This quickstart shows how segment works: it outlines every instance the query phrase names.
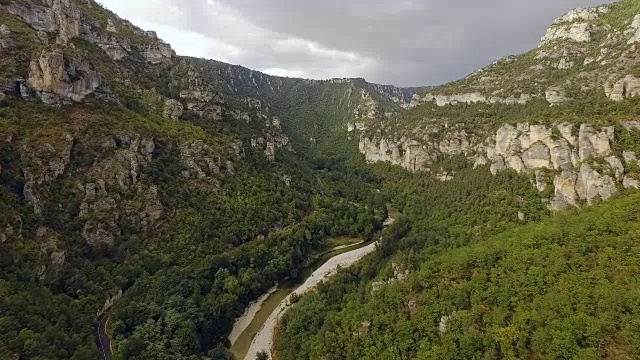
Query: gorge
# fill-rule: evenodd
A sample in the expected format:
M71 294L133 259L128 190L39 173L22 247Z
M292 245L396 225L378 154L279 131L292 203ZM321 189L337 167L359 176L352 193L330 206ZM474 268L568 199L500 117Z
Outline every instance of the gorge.
M274 359L542 359L630 359L640 352L638 237L640 129L639 85L640 1L630 0L568 12L552 23L535 48L523 54L505 57L456 81L442 85L405 88L371 83L361 78L314 80L276 76L219 61L180 56L153 31L144 31L92 0L0 0L0 359L253 359L264 349Z

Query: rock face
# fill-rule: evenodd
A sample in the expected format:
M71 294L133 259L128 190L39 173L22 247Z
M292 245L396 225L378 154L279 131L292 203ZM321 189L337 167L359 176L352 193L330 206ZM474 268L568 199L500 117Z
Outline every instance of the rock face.
M632 35L630 39L628 40L627 44L634 44L638 42L640 42L640 14L637 14L632 21L630 26L628 30L624 32L626 33L624 34L630 34Z
M536 170L536 187L542 191L547 187L538 170L550 170L559 172L553 180L555 197L549 206L554 209L561 209L569 205L578 205L581 199L590 204L597 199L607 200L616 190L616 183L622 182L625 170L620 160L616 157L611 157L612 150L611 145L614 140L614 127L605 127L597 131L591 125L581 124L577 138L573 134L573 125L563 124L550 128L540 125L518 124L516 126L504 125L497 130L495 140L495 148L487 147L487 156L493 162L492 169L493 173L509 168L519 172ZM607 165L602 174L586 163L596 158L606 158ZM613 176L604 173L612 172Z
M172 71L171 77L173 80L170 86L186 104L185 110L202 117L217 121L222 120L225 101L223 95L216 91L211 82L205 80L202 76L201 72L192 65L185 61L181 61Z
M591 41L591 26L587 21L564 25L558 24L551 27L547 30L546 34L542 37L540 45L542 46L554 41L568 39L577 42L587 42Z
M147 185L139 182L140 173L152 161L155 144L153 139L143 137L137 134L122 134L112 138L107 138L102 140L104 151L111 155L105 157L90 168L87 175L92 180L79 185L79 192L84 196L79 211L79 218L85 221L82 231L82 236L90 246L113 246L121 232L121 228L125 226L130 229L148 230L164 216L164 209L160 201L158 191L155 185Z
M450 105L480 103L503 104L520 104L522 105L527 103L533 99L533 95L522 94L518 97L511 97L503 98L492 96L486 96L477 92L475 93L470 93L450 95L438 95L426 94L422 96L418 94L414 95L411 102L408 107L414 107L426 103L435 102L436 105L440 107Z
M464 154L475 167L489 165L489 169L493 174L510 169L519 173L531 174L533 183L539 191L545 191L549 185L554 187L554 195L549 204L550 208L558 210L571 206L577 206L582 203L591 204L598 200L607 200L617 191L618 184L627 188L634 188L640 185L629 173L629 164L636 164L635 153L624 152L624 163L620 157L614 155L615 132L612 126L599 128L586 124L578 126L570 124L559 124L554 126L534 125L521 123L513 125L507 124L498 128L493 136L483 141L462 131L451 132L445 128L432 131L436 135L418 140L405 139L391 140L381 136L372 136L362 135L359 148L368 162L386 161L403 167L412 171L430 171L430 164L443 155ZM449 180L450 176L445 172L440 171L433 174L437 178ZM634 128L629 123L625 123L626 127Z
M182 160L186 167L181 174L185 178L190 178L205 179L211 182L214 182L214 176L224 170L225 165L222 160L221 156L209 146L201 141L196 141L194 142L186 142L180 145L180 153Z
M0 24L0 50L4 50L12 48L14 44L13 40L11 39L12 33L8 26L4 24Z
M155 65L163 63L170 62L175 54L170 45L160 42L155 44L145 47L143 53L145 58L147 62Z
M373 138L363 137L359 144L360 152L364 154L367 161L371 163L376 162L389 162L396 165L400 165L412 171L425 170L425 164L433 159L425 147L415 140L403 139L396 141L391 141L384 138Z
M40 265L36 270L39 281L43 281L50 276L48 275L58 273L64 267L66 259L66 252L63 248L63 243L60 239L61 236L53 230L49 228L40 226L36 232L36 238L40 244Z
M35 214L40 214L46 199L46 189L51 184L60 176L64 173L66 167L70 160L70 155L73 142L73 137L67 133L53 138L51 142L26 144L21 147L21 157L22 163L27 165L22 170L25 180L24 191L23 189L25 199L33 207Z
M546 100L550 103L551 106L563 103L571 100L572 99L566 97L565 94L565 90L560 87L551 87L545 91L545 96Z
M27 81L28 86L31 90L35 91L38 97L46 104L63 104L73 102L80 102L87 96L93 93L101 86L103 81L100 73L89 64L84 61L72 59L66 59L62 53L57 51L45 51L32 59L29 70L29 77Z
M169 119L177 120L182 116L184 108L182 104L178 100L170 99L165 102L163 112L163 117Z
M81 20L81 13L70 0L44 0L45 6L24 6L18 3L13 2L5 7L8 12L21 18L27 23L37 30L58 34L57 42L64 45L74 38L80 36Z
M605 86L605 93L608 98L614 101L621 101L627 98L635 97L640 95L640 79L637 78L631 75L628 75L611 86Z

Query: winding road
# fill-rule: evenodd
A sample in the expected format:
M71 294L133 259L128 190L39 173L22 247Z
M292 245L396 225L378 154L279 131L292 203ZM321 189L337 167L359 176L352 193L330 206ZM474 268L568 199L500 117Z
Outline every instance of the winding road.
M103 360L112 360L113 356L112 357L111 340L106 332L107 325L109 320L108 314L104 314L100 319L98 326L98 335L103 356Z

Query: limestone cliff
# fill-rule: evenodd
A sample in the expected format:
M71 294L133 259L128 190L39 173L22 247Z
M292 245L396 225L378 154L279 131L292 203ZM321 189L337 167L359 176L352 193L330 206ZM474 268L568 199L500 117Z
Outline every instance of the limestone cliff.
M520 173L530 173L535 186L542 192L552 185L554 194L550 201L550 207L557 210L571 205L576 206L584 202L590 204L599 199L607 200L620 188L638 188L638 179L636 153L631 151L620 153L614 150L616 142L615 128L611 126L597 128L588 124L559 124L551 126L523 123L502 125L494 134L484 139L455 128L433 128L419 139L402 138L398 139L363 135L360 141L360 149L368 162L387 161L413 171L439 171L428 167L442 155L465 155L474 167L488 165L488 169L493 173L510 169ZM622 131L635 131L635 123L623 122L618 128Z
M616 101L638 96L640 92L634 67L640 60L636 52L640 31L640 10L633 1L626 0L612 5L573 10L555 20L542 37L538 47L522 55L506 57L476 71L462 79L414 96L411 105L415 106L425 103L433 103L439 106L454 104L486 103L525 104L534 99L546 99L550 106L589 96L605 96Z
M382 120L375 124L356 124L348 129L360 133L359 149L368 162L387 161L413 171L432 172L436 178L449 179L452 174L436 166L442 157L462 155L467 158L469 166L484 166L493 173L508 170L529 174L535 187L549 196L549 207L556 210L607 199L621 188L638 188L638 174L635 143L638 139L636 116L632 99L640 94L640 82L634 69L640 61L636 49L640 31L640 8L631 0L606 6L573 10L555 20L543 36L538 47L522 55L506 57L472 73L463 79L414 95L408 109L389 121Z

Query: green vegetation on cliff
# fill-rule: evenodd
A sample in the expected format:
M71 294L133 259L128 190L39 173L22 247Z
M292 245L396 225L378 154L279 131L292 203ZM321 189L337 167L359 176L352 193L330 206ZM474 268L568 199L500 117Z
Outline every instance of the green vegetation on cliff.
M525 181L515 207L509 207L508 195L497 190L518 184L517 179L473 177L466 173L467 182L429 187L435 195L422 196L413 186L393 185L405 189L404 220L389 230L382 245L384 252L353 269L347 271L312 295L303 297L284 320L276 348L281 359L345 359L368 358L403 359L505 359L532 359L539 358L572 359L631 358L640 351L640 342L637 336L639 273L635 243L640 230L637 219L639 195L629 194L592 208L548 216L535 205L533 194L528 195ZM516 209L526 207L527 203L532 205L525 213L528 219L541 220L524 226L517 223Z

